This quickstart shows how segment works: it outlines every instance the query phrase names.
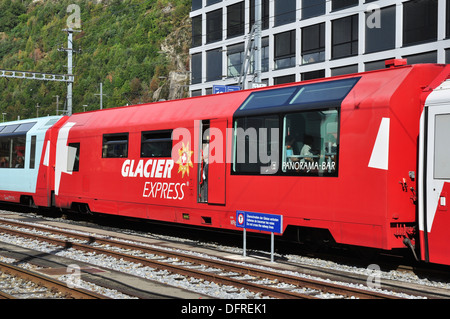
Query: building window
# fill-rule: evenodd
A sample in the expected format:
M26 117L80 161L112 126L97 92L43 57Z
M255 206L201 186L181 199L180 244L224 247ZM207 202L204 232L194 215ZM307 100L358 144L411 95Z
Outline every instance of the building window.
M262 29L264 30L269 28L269 0L262 0ZM249 31L251 31L251 29L255 22L255 0L250 0L250 20Z
M365 71L369 71L385 69L386 67L386 61L390 59L383 59L383 60L374 61L368 62L365 63ZM393 59L394 59L394 57L390 58Z
M172 130L166 130L163 131L142 132L141 139L141 158L166 157L172 157Z
M264 72L268 72L269 70L269 39L268 37L264 37L263 39L262 37L262 45L261 60L262 58L261 65L261 71Z
M202 8L202 4L203 0L192 0L192 11L197 10Z
M296 30L286 32L274 35L275 47L274 59L275 63L275 69L279 69L293 67L295 66L296 44Z
M376 21L370 21L370 16L374 13L370 12L366 12L366 33L365 52L369 53L392 49L396 48L395 47L395 32L396 28L395 19L396 14L395 11L396 10L395 6L390 6L380 10L380 19L377 26Z
M202 91L200 88L199 90L195 90L191 91L191 97L195 97L202 96Z
M447 0L446 3L446 38L450 38L450 0Z
M302 28L302 63L305 64L324 61L325 59L325 23L318 24Z
M202 17L201 15L192 18L192 47L202 46Z
M332 58L341 58L346 57L353 56L358 54L358 15L354 15L347 17L343 18L332 21Z
M207 0L206 3L207 6L221 2L223 0Z
M227 38L238 36L244 34L245 14L244 2L241 2L227 7Z
M319 70L318 70L307 72L302 73L301 78L302 81L310 80L315 79L324 78L325 76L325 70L323 69Z
M344 9L349 7L356 6L359 4L359 0L332 0L332 9L333 11L336 10Z
M406 56L403 57L406 58L409 65L423 63L437 63L437 51L434 51L430 52L422 53Z
M206 18L207 27L206 34L207 40L206 38L207 43L210 43L223 40L222 39L222 31L223 27L222 18L222 9L220 9L207 13Z
M283 119L283 126L284 130L283 137L284 142L281 163L281 168L282 172L293 175L320 176L337 176L338 150L338 120L339 118L337 109L326 109L328 110L309 111L287 114Z
M332 68L331 71L331 76L345 75L348 74L358 73L358 65L354 64L356 65L351 65L347 66Z
M414 0L403 3L403 45L409 45L436 40L437 38L437 27L438 1L436 0L418 1Z
M196 53L191 56L191 69L192 67L191 74L191 84L198 84L202 82L202 53Z
M318 16L323 15L325 14L326 6L326 0L302 0L302 2L301 15L303 20L309 18Z
M213 49L215 50L207 51L206 54L206 81L212 81L221 80L222 78L222 50L220 49Z
M124 158L128 157L128 133L120 133L116 134L107 134L103 135L103 139L102 158Z
M267 37L263 37L261 43L261 72L265 72L269 71L269 38ZM252 56L251 59L250 69L250 73L256 72L255 71L255 65L254 56Z
M245 49L244 42L240 44L235 45L227 47L227 61L228 69L227 76L230 77L236 77L240 75L241 73L241 69L245 59L245 55L244 53Z
M274 85L277 85L291 83L295 82L296 80L295 74L291 74L293 75L287 75L278 77L274 77L273 82L274 80Z
M275 0L275 15L274 13L275 26L283 25L288 23L295 22L296 18L296 0Z

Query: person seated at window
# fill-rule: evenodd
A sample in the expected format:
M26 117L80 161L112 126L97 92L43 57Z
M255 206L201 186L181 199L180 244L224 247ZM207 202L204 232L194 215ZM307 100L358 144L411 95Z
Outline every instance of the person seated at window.
M289 157L293 155L299 155L300 153L299 144L299 140L298 136L290 135L286 137L286 153L287 157Z
M303 146L300 152L300 156L303 160L304 159L312 160L312 157L315 155L312 150L313 141L313 137L309 135L305 135L304 137L304 141Z
M17 159L17 161L15 165L15 168L24 168L24 160L22 156L18 156Z

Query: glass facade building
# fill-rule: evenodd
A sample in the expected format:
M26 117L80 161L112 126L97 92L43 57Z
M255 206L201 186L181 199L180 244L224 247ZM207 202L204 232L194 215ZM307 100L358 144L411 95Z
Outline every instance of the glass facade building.
M262 82L268 85L272 85L379 69L385 67L385 60L396 58L406 58L409 64L422 63L450 63L450 0L262 0L262 41L261 45L262 57ZM192 20L191 72L190 96L211 94L213 85L237 85L246 57L249 35L255 20L255 0L193 0L190 16ZM254 65L250 64L244 88L252 87Z

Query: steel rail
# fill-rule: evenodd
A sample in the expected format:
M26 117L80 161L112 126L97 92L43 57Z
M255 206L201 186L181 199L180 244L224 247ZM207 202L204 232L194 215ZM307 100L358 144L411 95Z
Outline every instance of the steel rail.
M0 220L0 224L5 223L13 224L17 226L38 229L42 231L55 233L61 235L74 238L92 243L111 245L126 249L139 250L146 253L160 255L169 258L177 258L191 263L204 265L251 276L270 279L300 287L314 289L319 291L351 297L366 299L401 299L403 298L367 290L355 288L307 278L254 268L247 266L238 265L225 261L200 257L172 251L145 246L145 244L133 244L121 241L118 239L107 239L90 235L84 235L70 231L58 230L39 226L23 224L19 222L7 221ZM227 285L238 285L235 279L217 275L206 274L202 272L170 265L166 263L115 252L105 249L95 248L89 245L74 243L67 241L44 237L40 240L49 241L61 246L69 247L112 255L129 261L141 263L159 269L169 269L173 272L180 273L187 276L193 276L213 281ZM246 282L245 288L252 290L263 287L262 285L257 285ZM297 293L285 295L281 298L299 297ZM274 297L279 298L279 292L275 291ZM37 237L37 235L31 235L30 238ZM310 296L306 296L306 298L315 298ZM265 292L270 295L270 292Z
M68 299L110 299L95 293L79 288L71 288L64 282L48 277L44 275L33 272L29 270L18 267L2 262L0 262L0 272L6 273L11 275L16 276L25 280L33 282L39 286L42 286L46 288L51 291L57 291L64 295Z

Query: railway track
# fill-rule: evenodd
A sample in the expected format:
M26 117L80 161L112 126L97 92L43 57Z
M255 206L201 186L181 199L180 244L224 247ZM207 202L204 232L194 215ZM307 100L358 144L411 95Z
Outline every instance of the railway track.
M106 238L89 234L84 234L8 220L0 220L0 232L8 233L15 236L24 237L49 243L66 248L72 248L94 254L102 254L133 263L204 281L208 281L238 289L246 289L264 297L287 299L318 299L318 295L323 293L332 294L336 298L385 299L398 299L398 297L368 290L330 283L320 280L315 280L274 271L260 269L215 258L208 258L156 247L152 247L143 243L134 243L126 242L117 238Z
M35 272L8 264L0 261L0 276L1 280L0 291L0 299L34 298L57 299L106 299L104 296L82 289L70 287L65 283Z

